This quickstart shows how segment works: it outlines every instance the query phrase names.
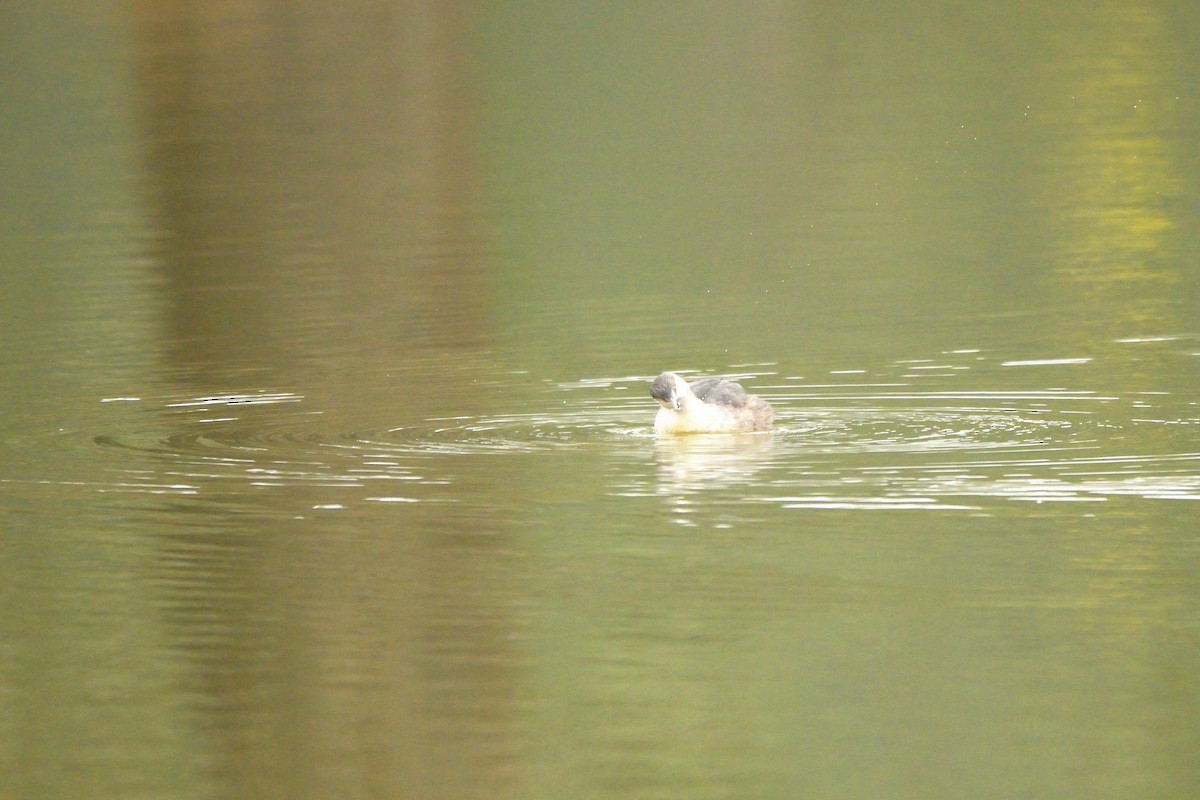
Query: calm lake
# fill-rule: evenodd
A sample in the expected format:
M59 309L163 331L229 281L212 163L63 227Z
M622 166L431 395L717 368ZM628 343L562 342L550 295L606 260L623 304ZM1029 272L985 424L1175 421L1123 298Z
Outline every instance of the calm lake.
M942 798L946 800L1200 797L1200 53L1200 14L1178 2L657 3L295 2L70 2L0 10L0 771L0 800L103 798L537 798ZM733 377L777 410L771 433L656 437L649 381L661 371Z

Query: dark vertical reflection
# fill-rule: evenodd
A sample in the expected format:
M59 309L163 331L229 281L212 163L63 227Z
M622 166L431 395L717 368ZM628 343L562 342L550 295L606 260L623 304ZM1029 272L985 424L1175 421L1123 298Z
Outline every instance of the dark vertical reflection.
M473 150L469 45L457 4L433 3L275 4L169 2L137 4L151 188L161 234L160 257L175 367L203 381L205 368L224 374L232 365L275 371L311 354L313 344L352 344L350 358L411 356L415 351L480 344L488 338L478 201L479 178Z
M509 563L490 534L466 532L479 526L474 520L439 510L423 516L418 509L413 517L357 517L352 527L369 529L368 534L325 526L307 533L266 521L199 519L196 530L161 537L159 567L173 649L190 668L183 687L191 697L209 776L227 798L293 797L298 798L415 796L433 798L507 797L512 793L514 742Z
M425 363L473 358L490 339L484 231L480 216L471 77L471 43L456 2L344 3L136 2L150 191L160 237L156 252L166 304L166 375L198 392L286 387L337 431L395 424L471 380L464 369L445 370L434 380L412 380ZM177 508L162 543L164 589L179 652L191 666L212 776L230 797L503 797L510 686L504 643L508 637L491 523L471 516L429 512L357 519L345 529L294 524L295 513L317 502L301 487L256 501L214 492L194 510L195 531L181 527Z

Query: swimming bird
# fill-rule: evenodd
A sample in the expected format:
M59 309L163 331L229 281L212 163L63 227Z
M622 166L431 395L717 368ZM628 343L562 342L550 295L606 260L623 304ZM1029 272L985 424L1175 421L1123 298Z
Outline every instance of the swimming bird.
M689 383L673 372L664 372L655 378L651 385L651 395L661 406L655 420L655 430L659 433L704 433L758 431L770 429L775 414L770 405L758 396L748 394L739 383L719 378L706 378Z

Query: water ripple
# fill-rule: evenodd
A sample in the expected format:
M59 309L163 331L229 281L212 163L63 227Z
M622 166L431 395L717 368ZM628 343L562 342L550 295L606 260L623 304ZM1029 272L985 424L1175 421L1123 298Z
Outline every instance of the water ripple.
M777 429L765 434L656 438L651 429L655 406L645 395L646 376L589 378L547 386L544 410L432 417L404 426L356 431L320 430L329 421L297 394L268 391L149 401L125 398L113 408L138 404L156 409L156 425L93 436L96 446L155 459L163 465L155 472L141 463L100 491L198 494L206 481L234 479L251 488L303 486L334 490L366 487L371 501L407 504L431 498L455 503L467 499L454 481L463 461L569 452L604 463L608 495L624 497L688 497L725 492L728 502L769 503L785 509L963 510L1010 500L1041 502L1098 502L1121 496L1177 500L1200 500L1200 455L1183 446L1178 451L1128 452L1148 443L1137 427L1151 427L1155 434L1200 424L1194 413L1171 413L1165 396L1153 416L1145 413L1148 397L1056 388L1015 391L922 390L893 381L798 385L790 379L768 383L769 375L758 374L753 385L777 407ZM343 499L334 495L313 508L340 509ZM404 490L370 490L370 486L404 486Z

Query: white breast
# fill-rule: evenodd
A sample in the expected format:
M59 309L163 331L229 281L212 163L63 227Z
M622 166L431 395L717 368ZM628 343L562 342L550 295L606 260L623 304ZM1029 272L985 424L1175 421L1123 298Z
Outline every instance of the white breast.
M659 433L724 432L739 430L739 420L724 407L708 404L693 398L691 402L685 402L681 411L677 412L669 408L660 408L655 418L655 430Z

